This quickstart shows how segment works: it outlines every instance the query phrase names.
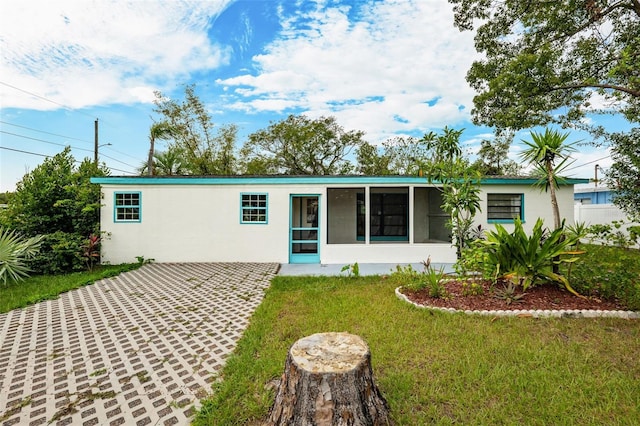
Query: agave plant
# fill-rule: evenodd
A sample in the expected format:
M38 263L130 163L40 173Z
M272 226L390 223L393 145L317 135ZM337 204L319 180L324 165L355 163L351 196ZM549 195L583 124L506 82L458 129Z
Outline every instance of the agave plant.
M574 262L578 257L568 255L579 254L569 249L576 244L576 237L566 234L562 227L554 230L549 233L545 233L542 220L538 218L530 236L526 234L520 220L516 220L514 230L511 234L502 226L497 223L495 231L488 232L486 241L481 242L487 249L488 261L503 271L502 277L522 285L524 292L539 280L552 281L561 284L569 291L576 295L580 296L570 285L566 277L553 271L553 264Z
M30 270L26 265L26 261L33 258L37 254L43 237L39 236L30 238L24 238L14 231L0 227L0 281L5 285L10 281L19 281L27 277Z

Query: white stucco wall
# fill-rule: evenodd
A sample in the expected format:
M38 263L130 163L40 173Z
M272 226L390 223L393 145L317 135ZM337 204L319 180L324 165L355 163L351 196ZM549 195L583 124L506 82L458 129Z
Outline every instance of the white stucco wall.
M524 199L524 220L523 227L528 233L532 229L535 223L538 218L543 218L545 227L553 228L553 214L552 212L550 194L544 191L530 185L487 185L482 188L480 196L482 211L477 214L475 218L476 225L480 224L485 229L494 229L494 224L488 223L487 216L487 194L492 193L498 193L525 194ZM557 191L557 197L561 220L566 219L566 224L571 226L574 222L574 213L573 186L560 186ZM501 223L508 231L512 231L514 227L511 223Z
M320 194L320 263L368 263L375 262L394 263L419 262L430 256L433 262L455 262L455 249L446 243L421 243L379 242L347 244L327 244L327 188L355 188L355 184L255 185L226 185L118 184L102 183L103 205L101 211L101 226L105 236L102 247L103 261L115 264L136 261L137 255L160 262L272 262L287 263L289 259L289 211L291 194ZM530 230L538 216L545 218L545 224L553 226L549 195L527 185L490 185L481 190L482 210L475 219L486 229L494 227L486 221L486 193L525 193L525 227ZM268 193L268 224L240 224L240 197L240 193ZM114 223L114 192L141 192L141 221L133 223ZM573 223L573 194L571 185L560 189L558 195L561 214L569 223ZM353 235L352 225L346 225L348 229L339 230ZM352 203L345 203L345 210L353 211ZM411 212L410 221L419 222ZM506 224L507 229L512 229L512 225ZM424 211L423 206L416 211Z

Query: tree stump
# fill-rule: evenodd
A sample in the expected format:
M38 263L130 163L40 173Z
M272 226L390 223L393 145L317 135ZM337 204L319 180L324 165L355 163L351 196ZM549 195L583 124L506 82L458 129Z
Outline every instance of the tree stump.
M358 336L346 333L331 333L315 334L301 339L294 343L290 349L286 360L284 373L279 384L274 404L270 411L267 425L348 425L352 426L369 425L390 425L388 404L374 382L370 361L371 355L367 344Z

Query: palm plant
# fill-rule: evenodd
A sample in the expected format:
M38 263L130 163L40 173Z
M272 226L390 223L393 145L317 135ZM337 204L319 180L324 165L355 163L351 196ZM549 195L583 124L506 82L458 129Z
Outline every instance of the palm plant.
M0 280L5 285L10 281L19 281L27 277L30 270L26 264L26 261L35 257L39 249L43 236L39 236L30 238L23 238L15 231L0 227Z
M569 154L575 151L574 144L576 143L566 144L565 142L570 133L561 133L547 128L544 133L531 132L532 141L523 141L527 148L520 154L521 158L536 167L541 177L537 184L543 187L550 192L551 202L554 220L554 228L558 230L561 226L561 221L557 199L556 192L558 185L562 179L559 175L562 170L566 168L570 159Z
M163 140L170 139L174 134L174 129L168 122L164 121L160 121L152 124L150 128L149 134L150 148L148 156L147 167L147 171L149 176L154 176L154 165L155 143L156 140Z

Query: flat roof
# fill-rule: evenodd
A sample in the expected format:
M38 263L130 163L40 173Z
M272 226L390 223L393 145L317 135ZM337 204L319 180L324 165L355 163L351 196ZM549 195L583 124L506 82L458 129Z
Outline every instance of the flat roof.
M412 185L429 183L426 177L412 176L370 176L352 175L302 176L292 176L278 175L276 176L123 176L91 177L91 183L117 185L249 185L280 185L303 184L363 184L368 185L375 184L388 185L397 184ZM519 184L532 185L539 181L539 178L525 177L497 176L481 177L480 184L485 185L498 185ZM562 184L569 185L588 183L590 179L576 178L565 178ZM431 184L437 185L441 183L435 181Z

